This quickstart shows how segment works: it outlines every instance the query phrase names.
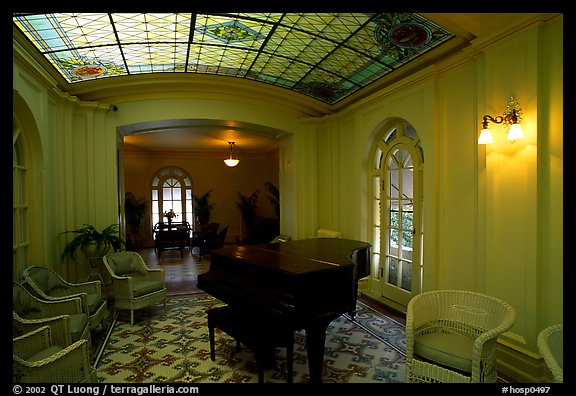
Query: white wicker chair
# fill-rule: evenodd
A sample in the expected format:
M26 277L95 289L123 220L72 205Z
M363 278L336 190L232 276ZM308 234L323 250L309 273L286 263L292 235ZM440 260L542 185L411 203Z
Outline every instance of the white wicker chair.
M556 383L563 383L563 324L557 324L544 328L539 334L537 340L537 346L539 351L551 372Z
M72 297L79 297L82 302L82 310L88 315L89 321L89 326L91 330L96 328L102 324L108 313L108 308L106 298L102 290L102 283L98 280L86 282L72 283L65 280L51 268L44 266L32 266L25 269L23 276L25 281L25 285L38 297L44 300L51 301L55 301Z
M426 383L445 382L497 382L496 362L496 347L498 337L513 326L515 319L515 311L511 305L497 298L470 291L450 290L440 290L422 293L411 299L407 307L406 326L406 382L422 382Z
M109 253L103 257L103 263L111 279L112 285L112 291L115 308L119 310L130 310L130 323L134 324L134 310L139 309L163 302L165 311L167 311L166 301L167 297L167 290L165 286L164 272L164 268L154 269L150 269L146 264L138 252L126 251Z
M87 340L82 339L68 346L61 346L52 341L50 326L44 326L13 339L13 383L64 383L97 382L96 372L90 363L90 348Z

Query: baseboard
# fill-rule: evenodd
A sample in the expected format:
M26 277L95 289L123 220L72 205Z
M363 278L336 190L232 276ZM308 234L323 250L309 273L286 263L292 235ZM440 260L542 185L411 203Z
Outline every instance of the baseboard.
M542 358L535 354L531 355L515 348L499 342L497 352L497 356L498 372L518 383L548 383L553 382L551 374Z
M373 292L369 290L361 291L361 295L365 297L381 304L387 307L404 315L406 314L406 307L403 306L395 302Z

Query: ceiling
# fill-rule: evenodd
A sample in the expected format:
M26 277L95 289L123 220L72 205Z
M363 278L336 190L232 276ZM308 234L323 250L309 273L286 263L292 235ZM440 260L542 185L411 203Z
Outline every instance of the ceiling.
M293 91L325 104L334 105L375 89L378 82L407 70L415 71L414 64L426 65L426 57L437 60L454 52L456 41L461 48L477 37L492 32L520 14L320 13L228 13L212 14L178 13L169 14L93 13L30 14L13 14L14 30L22 33L15 40L28 41L37 51L36 55L59 80L64 91L71 87L84 86L84 92L98 80L119 81L117 77L153 74L176 74L215 75L248 80L258 84L269 84ZM265 152L275 149L284 132L225 120L174 120L165 124L148 123L144 125L126 127L122 132L126 137L126 149L143 150L204 151L227 150L229 141L236 141L237 152Z
M397 70L414 59L454 37L451 33L430 20L414 13L238 13L216 14L178 13L57 13L53 14L15 14L13 22L37 48L68 83L77 83L101 78L150 73L194 73L223 75L249 79L290 89L329 104L333 104L368 85L373 81Z

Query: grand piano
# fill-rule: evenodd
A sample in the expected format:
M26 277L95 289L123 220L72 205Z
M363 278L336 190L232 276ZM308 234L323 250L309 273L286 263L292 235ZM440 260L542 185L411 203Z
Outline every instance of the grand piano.
M229 305L277 320L294 330L305 329L306 337L310 382L322 382L322 372L326 329L333 320L347 311L353 319L356 311L358 280L368 275L370 266L370 244L361 241L337 238L315 238L279 243L228 247L211 251L211 264L208 272L198 275L197 287Z

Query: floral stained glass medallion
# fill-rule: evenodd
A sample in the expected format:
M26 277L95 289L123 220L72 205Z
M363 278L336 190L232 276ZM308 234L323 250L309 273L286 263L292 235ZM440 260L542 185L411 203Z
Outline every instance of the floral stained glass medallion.
M80 66L75 68L71 70L71 73L76 76L83 78L90 77L95 77L101 75L106 72L106 68L102 66L94 65L83 65L85 66Z
M198 30L199 32L204 33L223 42L228 44L236 42L251 40L260 40L265 38L264 36L244 25L235 19L234 21L216 24L209 26L201 26Z
M388 36L391 42L396 45L402 47L418 47L428 42L431 38L431 33L428 28L418 23L411 22L409 23L401 23L395 26L389 31Z

